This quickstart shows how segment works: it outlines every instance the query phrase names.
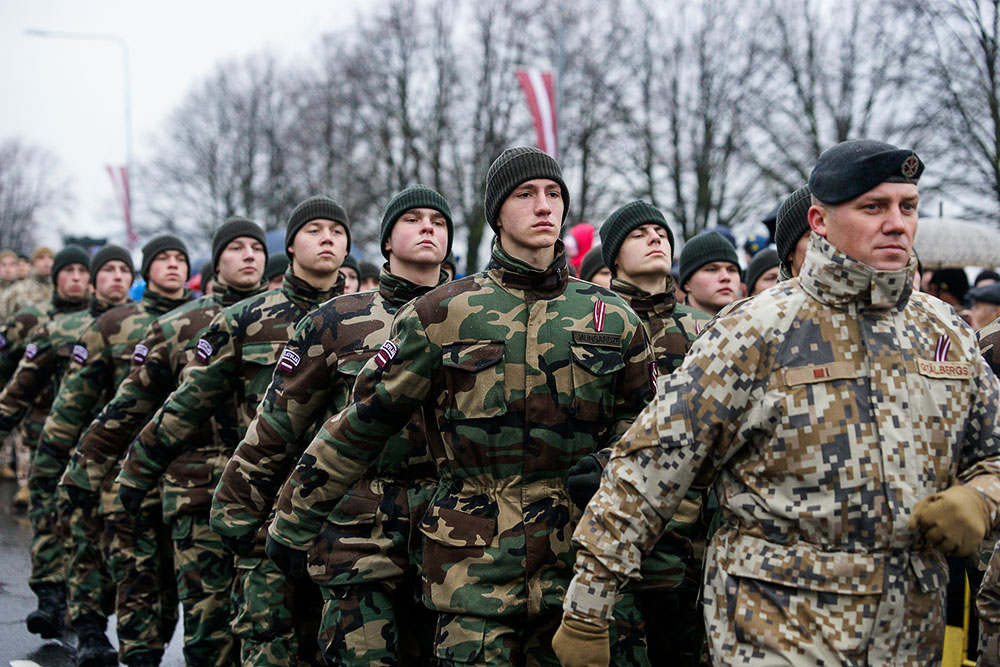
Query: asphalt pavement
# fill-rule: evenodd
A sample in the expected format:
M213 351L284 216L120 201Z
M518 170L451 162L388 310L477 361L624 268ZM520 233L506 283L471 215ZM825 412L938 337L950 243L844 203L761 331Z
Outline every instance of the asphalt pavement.
M36 598L28 586L30 571L29 549L31 533L27 514L12 511L10 500L15 490L13 482L0 481L0 666L23 667L73 667L76 641L71 632L58 640L44 640L27 632L24 619L36 606ZM165 667L182 667L184 663L182 655L182 629L179 625L174 634L175 640L169 644L161 664ZM108 637L117 648L117 640L114 630L115 621L113 616L108 622Z

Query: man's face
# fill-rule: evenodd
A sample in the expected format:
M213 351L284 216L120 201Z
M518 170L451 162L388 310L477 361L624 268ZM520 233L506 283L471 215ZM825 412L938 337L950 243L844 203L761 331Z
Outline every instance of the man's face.
M351 294L359 292L359 278L357 272L352 268L344 266L341 266L339 270L345 279L344 294Z
M669 242L667 230L659 224L644 224L631 231L623 241L617 256L616 263L619 276L632 283L636 277L664 278L669 274L672 260L672 249Z
M408 264L431 265L440 265L447 255L448 239L447 221L443 214L432 208L415 208L404 212L396 221L386 242L386 248L395 260Z
M714 315L725 306L743 295L741 293L739 267L731 262L718 261L706 264L694 272L688 279L684 287L689 305L704 312Z
M532 179L517 186L502 204L498 221L501 243L507 252L517 255L518 250L530 252L554 246L559 237L562 221L564 205L559 184L549 179Z
M22 279L26 278L29 274L31 267L32 266L30 262L21 258L17 258L17 278Z
M809 209L809 220L812 230L824 237L843 253L877 270L898 270L907 266L912 250L913 240L917 227L917 210L919 197L916 185L905 183L893 183L885 182L852 200L830 207L814 206Z
M976 301L971 308L971 320L970 325L977 331L989 324L1000 316L1000 306L982 301Z
M777 284L779 275L779 267L775 266L761 274L754 286L753 296Z
M288 249L293 262L310 274L321 276L328 276L333 274L340 268L347 253L348 237L346 228L339 222L323 219L315 219L305 224L296 234L291 245Z
M59 296L65 299L76 300L82 299L86 295L89 278L89 272L87 266L77 263L64 266L58 273L55 282L57 292Z
M187 260L184 254L177 250L167 250L157 254L150 265L148 275L150 285L154 287L156 291L166 294L173 294L182 289L187 278Z
M220 254L216 266L217 276L222 283L240 290L252 289L260 283L266 261L266 253L263 245L257 240L247 236L235 238L227 244Z
M133 279L132 274L125 262L118 260L110 260L102 265L95 276L94 282L96 295L101 300L108 303L117 304L124 303Z
M32 264L37 274L46 276L50 274L54 260L54 256L46 254L44 254L34 260Z
M14 256L4 256L0 258L0 279L10 281L17 279L17 258Z
M591 278L589 281L606 288L610 288L612 277L611 271L606 267L601 267Z

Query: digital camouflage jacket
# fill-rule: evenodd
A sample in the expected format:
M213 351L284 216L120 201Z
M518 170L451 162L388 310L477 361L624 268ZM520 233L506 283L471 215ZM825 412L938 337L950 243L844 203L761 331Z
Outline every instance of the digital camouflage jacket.
M569 277L561 242L554 262L542 271L509 257L496 243L488 270L439 287L399 310L389 339L358 376L353 405L325 423L282 490L269 534L284 545L305 550L339 499L384 450L387 440L407 424L416 411L424 410L428 442L440 475L438 490L418 529L423 533L423 601L436 611L483 616L534 615L560 606L575 558L569 541L576 513L565 486L569 468L579 459L606 446L623 433L650 396L652 358L641 323L620 297L601 287Z
M197 342L207 330L212 320L223 308L260 293L263 289L244 291L234 289L214 280L212 294L187 303L158 318L149 326L141 343L136 346L128 376L82 438L67 469L66 476L82 488L97 492L106 476L118 468L131 442L177 386L181 371L196 355ZM219 403L211 421L202 425L183 453L166 471L162 499L164 516L168 519L182 506L185 513L207 513L212 490L224 463L234 446L236 430L234 404L230 401Z
M390 325L397 311L414 298L431 290L389 273L385 267L380 276L380 287L376 290L340 296L324 304L301 320L285 347L277 369L243 441L228 464L213 501L213 528L221 534L242 537L258 532L268 517L279 490L318 428L330 417L348 406L359 371L388 338ZM421 432L412 444L416 455L429 464L424 438ZM383 461L377 472L398 472L404 461Z
M170 464L181 454L200 428L216 411L220 404L235 399L238 420L236 444L242 439L270 382L281 352L296 325L307 313L344 290L342 274L332 290L319 291L294 275L290 266L281 288L265 292L223 309L213 320L208 330L197 342L194 356L181 373L177 389L169 396L155 418L146 425L130 448L122 465L120 480L126 486L146 490L152 489Z
M17 281L5 290L0 297L0 322L4 322L22 309L39 306L53 299L54 295L53 283L49 275L40 276L32 269L31 273L27 278Z
M51 461L49 466L35 466L34 475L45 477L61 477L72 451L82 432L127 375L135 347L152 320L191 299L191 293L186 290L181 298L171 299L147 289L141 300L111 309L97 318L93 327L83 332L43 429L40 448ZM72 486L72 479L64 481Z
M810 613L822 625L829 613L873 623L862 611L878 604L881 614L903 614L910 590L927 599L941 591L947 577L945 559L908 525L916 501L960 481L973 487L989 502L995 523L1000 499L1000 433L996 429L1000 385L979 354L974 335L951 308L939 300L910 290L915 259L905 271L876 271L838 251L824 239L814 234L800 278L783 282L714 321L696 341L681 367L658 386L657 396L615 448L598 489L573 537L579 547L577 570L563 607L571 615L609 618L618 586L637 575L642 557L663 530L690 486L714 482L724 519L708 550L705 592L713 659L724 659L718 649L740 643L740 632L781 642L783 622L795 623ZM916 636L942 619L940 605L928 605L923 613L892 622L893 634L872 640L872 646L927 646ZM782 586L781 608L805 614L781 621L753 613L754 605L770 604L753 591ZM749 582L746 596L719 588L728 576ZM896 602L886 607L877 603L883 595Z

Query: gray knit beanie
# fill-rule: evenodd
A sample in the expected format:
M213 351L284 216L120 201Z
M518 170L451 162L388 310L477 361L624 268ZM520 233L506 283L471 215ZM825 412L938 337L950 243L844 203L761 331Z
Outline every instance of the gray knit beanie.
M287 271L289 264L289 259L286 253L278 253L269 257L265 266L263 277L264 281L269 281L276 277L283 275Z
M388 260L389 254L385 247L396 221L407 211L416 208L428 208L439 211L445 217L448 232L447 251L446 255L451 252L453 233L454 229L449 205L446 199L434 189L421 184L417 184L403 190L393 197L385 208L381 223L380 236L380 248L384 257Z
M808 211L811 206L811 193L808 185L804 185L795 191L784 200L778 210L775 229L775 243L780 263L783 268L790 270L790 256L794 251L799 240L810 228L808 220Z
M779 266L777 251L773 248L768 247L758 252L751 260L747 268L746 279L747 293L752 294L756 282L765 272L772 268Z
M98 250L90 260L90 280L91 284L96 284L96 277L101 268L110 261L117 260L124 262L134 278L134 267L131 255L126 248L113 244L107 244Z
M589 281L602 269L607 267L603 255L602 246L598 245L590 249L584 256L580 265L579 279Z
M256 223L242 216L231 216L218 228L213 236L212 245L212 263L213 269L217 266L219 257L229 243L240 237L248 237L258 241L264 247L265 259L268 255L265 231Z
M739 267L739 260L734 246L723 236L717 232L707 231L692 237L684 246L680 256L680 284L682 288L690 277L701 267L712 262L729 262Z
M485 193L485 207L486 221L496 234L498 231L497 223L502 205L513 190L526 181L540 178L549 179L559 184L564 204L562 219L564 222L569 210L570 200L568 189L563 179L560 165L545 152L533 147L516 147L505 150L493 163L487 173Z
M637 228L645 224L657 224L666 230L672 256L674 245L674 236L662 212L655 207L641 200L635 200L624 205L613 212L602 225L600 232L604 264L615 274L615 264L620 247L628 235Z
M318 219L325 219L341 223L344 227L347 235L347 254L351 249L351 242L349 218L343 207L327 196L315 195L299 203L290 214L286 230L285 247L286 249L292 245L295 236L300 229L310 221Z

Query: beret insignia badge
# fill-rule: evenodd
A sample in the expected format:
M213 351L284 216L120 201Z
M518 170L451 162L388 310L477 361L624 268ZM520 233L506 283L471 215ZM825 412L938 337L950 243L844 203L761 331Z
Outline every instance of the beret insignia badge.
M911 153L903 162L901 166L901 171L903 176L909 179L911 179L915 177L919 169L919 160L915 154Z

